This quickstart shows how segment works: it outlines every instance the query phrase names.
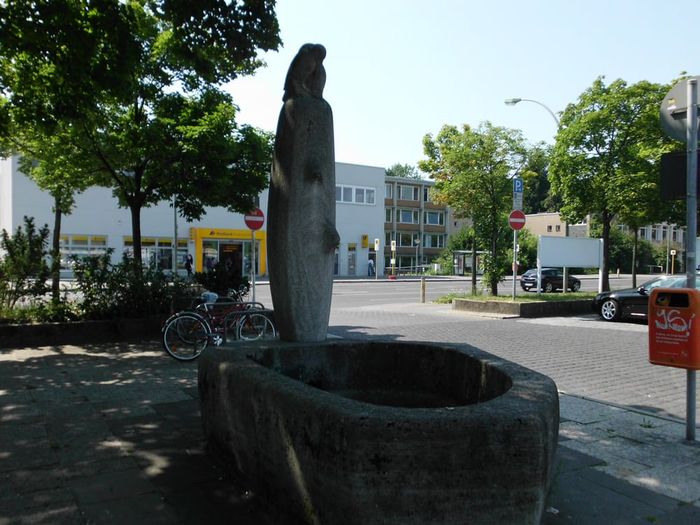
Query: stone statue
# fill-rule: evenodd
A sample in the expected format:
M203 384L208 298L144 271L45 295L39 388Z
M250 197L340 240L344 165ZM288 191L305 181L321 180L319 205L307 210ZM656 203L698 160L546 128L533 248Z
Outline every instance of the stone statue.
M276 322L282 341L316 342L326 340L330 312L333 278L334 252L339 243L339 236L335 227L335 169L332 109L322 97L326 76L322 63L326 54L325 48L318 44L304 44L291 64L285 80L283 102L277 126L268 208L268 261L271 293Z

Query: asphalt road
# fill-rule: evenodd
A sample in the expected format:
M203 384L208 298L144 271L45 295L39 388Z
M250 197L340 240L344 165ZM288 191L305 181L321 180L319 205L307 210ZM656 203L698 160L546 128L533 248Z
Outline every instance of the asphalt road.
M579 316L535 319L498 319L451 311L451 305L430 304L433 298L451 291L461 291L470 285L467 281L428 281L427 304L419 303L420 282L402 280L395 282L335 282L329 332L336 336L353 338L360 337L469 344L548 375L556 382L560 391L590 399L632 408L652 414L684 420L686 407L686 370L650 365L648 361L648 332L646 323L632 322L606 323L593 314ZM271 305L268 286L259 284L256 289L258 301ZM613 288L629 287L631 281L621 278L611 283Z
M376 305L406 302L420 302L421 294L421 286L420 281L414 278L400 278L394 282L384 279L372 280L338 281L334 283L332 308L340 308L370 304ZM467 278L456 278L445 280L435 280L426 278L426 302L431 302L449 293L471 293L471 280ZM271 304L268 282L263 282L256 285L256 300L266 304ZM610 281L612 290L632 287L631 275L623 275L619 277L611 276ZM579 276L582 282L581 291L594 292L598 290L598 281L596 276ZM499 295L512 295L512 276L499 285ZM516 285L516 294L534 296L535 292L526 292L521 289L518 281ZM644 275L637 278L638 285L652 277Z

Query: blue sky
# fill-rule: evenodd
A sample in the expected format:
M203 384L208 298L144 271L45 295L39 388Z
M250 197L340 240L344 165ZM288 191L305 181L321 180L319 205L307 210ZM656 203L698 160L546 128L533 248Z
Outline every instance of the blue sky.
M241 109L237 120L275 132L287 67L302 44L309 42L322 44L327 48L325 97L334 111L336 161L385 167L398 163L415 164L423 158L422 139L426 133L436 134L444 124L476 126L486 120L500 126L522 130L528 142L552 142L557 125L545 109L529 101L506 107L504 99L517 97L537 100L559 113L602 74L608 83L620 77L630 84L641 80L669 83L683 71L699 76L697 34L698 0L494 0L490 2L465 0L279 0L276 8L284 46L278 52L262 55L268 67L226 86Z

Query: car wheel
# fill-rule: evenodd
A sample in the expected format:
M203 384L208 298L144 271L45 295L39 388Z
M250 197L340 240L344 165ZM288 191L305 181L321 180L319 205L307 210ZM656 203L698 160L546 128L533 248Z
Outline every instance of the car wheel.
M552 283L551 282L547 282L544 286L544 291L547 293L551 293L554 291L554 287Z
M602 304L600 308L600 317L606 321L616 321L620 318L621 314L620 308L618 302L613 299L606 299Z
M571 290L572 292L576 292L580 290L580 282L574 282L571 286Z

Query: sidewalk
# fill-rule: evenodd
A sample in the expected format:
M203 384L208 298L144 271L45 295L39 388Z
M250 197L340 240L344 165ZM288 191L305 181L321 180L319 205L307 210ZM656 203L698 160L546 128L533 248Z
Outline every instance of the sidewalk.
M209 460L201 434L197 396L196 363L179 363L165 356L158 343L121 344L49 347L0 351L0 487L0 525L17 524L277 524L294 523L251 493L241 480L234 479ZM700 448L683 444L684 424L562 393L560 436L554 479L543 520L544 525L613 523L700 524Z

